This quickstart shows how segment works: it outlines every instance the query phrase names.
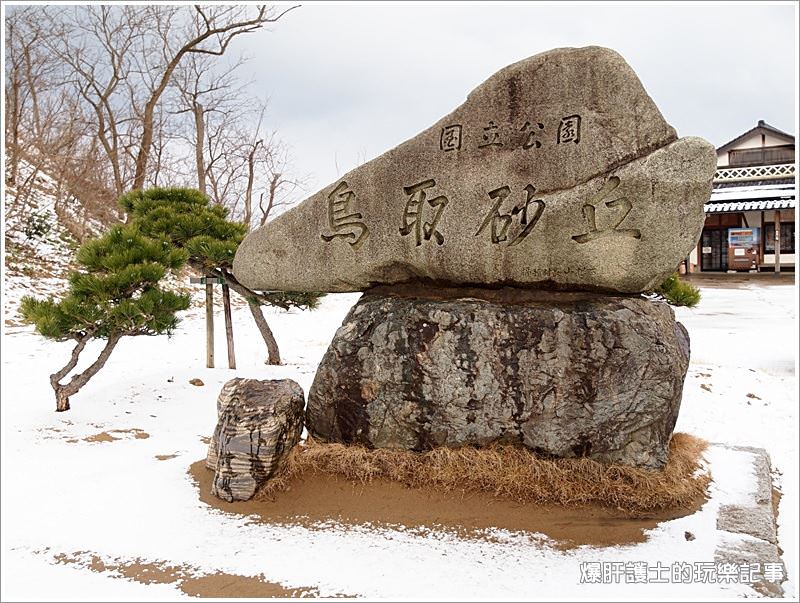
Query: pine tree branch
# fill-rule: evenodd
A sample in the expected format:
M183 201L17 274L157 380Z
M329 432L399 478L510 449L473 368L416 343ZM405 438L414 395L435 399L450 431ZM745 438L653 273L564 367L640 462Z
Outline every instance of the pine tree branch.
M75 375L72 378L67 384L59 385L64 394L68 397L76 393L81 388L105 365L113 350L122 337L121 333L113 333L109 335L106 344L94 362L82 372Z
M67 375L70 371L74 369L78 362L80 355L92 337L92 333L88 332L77 340L77 345L73 348L69 362L61 369L50 376L50 383L55 389L56 385L60 385L60 380Z
M270 305L279 307L286 310L299 305L286 301L268 293L256 292L241 284L232 273L228 269L219 267L215 268L209 268L199 261L190 259L188 263L190 267L201 273L218 278L224 279L231 289L244 298L250 303L251 300L259 305Z

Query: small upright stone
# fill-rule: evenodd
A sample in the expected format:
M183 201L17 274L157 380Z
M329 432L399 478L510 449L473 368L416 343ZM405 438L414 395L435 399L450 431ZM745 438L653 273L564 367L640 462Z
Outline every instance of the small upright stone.
M303 426L304 393L298 384L291 380L260 380L237 378L225 383L218 400L218 423L213 436L207 464L213 460L215 473L211 494L229 502L249 500L256 492L281 466L289 452L299 441Z
M223 411L232 401L239 385L244 380L240 378L234 378L224 384L219 394L217 401L217 417L218 421L221 416ZM219 444L218 437L218 432L216 428L209 444L206 461L206 467L212 471L216 471L217 463L217 449Z

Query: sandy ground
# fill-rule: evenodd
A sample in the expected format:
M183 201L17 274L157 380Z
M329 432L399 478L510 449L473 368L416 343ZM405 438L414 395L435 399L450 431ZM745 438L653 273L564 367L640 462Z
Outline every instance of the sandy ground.
M514 522L491 521L496 500L459 500L458 504L381 485L376 492L354 491L353 486L332 480L308 484L307 521L288 521L304 509L286 508L274 516L252 509L228 511L208 499L204 484L209 476L196 463L202 459L215 421L215 398L222 384L233 376L295 379L307 391L320 358L356 295L328 296L316 312L272 313L270 319L282 348L285 366L265 367L264 351L246 311L234 311L239 370L206 369L202 314L192 310L173 337L126 339L119 346L106 367L72 402L72 411L56 414L47 375L66 361L69 345L48 343L25 328L8 329L3 340L2 421L2 599L119 600L148 599L173 600L193 596L356 596L395 598L661 597L758 595L749 588L737 584L580 585L579 564L588 560L711 561L716 546L714 505L735 494L744 477L726 470L725 455L709 460L715 475L710 502L689 516L626 521L605 510L582 511L506 509L497 516L516 517ZM766 447L772 457L780 497L779 539L790 574L786 590L796 594L798 479L797 475L796 288L760 281L705 287L700 308L676 312L692 336L692 357L677 429L714 441ZM328 520L349 500L350 521ZM224 359L222 324L217 323L217 359ZM390 522L398 497L408 513ZM471 525L473 530L452 529L455 524ZM199 377L204 387L188 384Z
M562 550L584 545L613 546L646 541L646 531L655 528L660 522L688 515L698 510L706 499L699 499L690 508L662 511L635 518L618 510L594 505L568 508L558 506L522 504L497 498L488 493L457 494L410 488L388 480L376 479L368 483L351 482L334 475L318 473L293 480L289 491L276 493L272 500L254 500L237 503L226 503L211 495L211 482L214 474L201 461L191 465L190 472L197 485L200 500L216 509L258 518L263 523L298 523L308 526L331 521L349 525L362 525L366 524L424 529L436 528L466 538L485 538L486 530L495 529L544 535Z

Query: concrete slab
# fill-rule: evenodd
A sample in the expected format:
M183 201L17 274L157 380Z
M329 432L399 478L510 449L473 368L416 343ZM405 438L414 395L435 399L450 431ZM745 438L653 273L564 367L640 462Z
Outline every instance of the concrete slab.
M714 446L736 453L735 457L742 465L736 469L743 472L744 479L739 482L741 488L736 494L737 503L719 505L717 512L717 530L722 532L720 542L715 551L715 563L720 564L734 564L740 567L751 566L755 579L752 585L757 592L770 597L782 597L784 592L781 586L786 576L786 571L777 542L777 519L772 497L772 483L770 458L766 451L760 448L715 444Z

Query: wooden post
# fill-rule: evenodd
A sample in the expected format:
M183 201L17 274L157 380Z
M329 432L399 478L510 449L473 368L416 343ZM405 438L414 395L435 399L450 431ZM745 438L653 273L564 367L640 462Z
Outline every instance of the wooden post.
M231 311L229 287L226 282L222 284L223 307L224 311L225 325L227 345L228 363L230 369L235 369L236 367L233 334Z
M209 282L205 283L206 291L206 301L205 305L206 309L206 334L207 356L207 362L206 366L209 368L214 368L214 330L213 307L213 283Z
M697 246L697 254L698 262L696 266L696 272L702 272L702 262L703 258L702 251L702 234Z
M775 239L774 243L775 251L775 258L774 271L777 276L780 272L780 246L781 242L780 239L781 221L780 210L775 210L774 215L774 223L775 231L774 235Z
M760 239L760 244L758 250L758 254L759 258L758 263L758 272L760 272L763 264L765 260L765 252L766 242L765 240L768 235L765 231L764 226L764 212L762 209L760 212L760 232L761 234Z

